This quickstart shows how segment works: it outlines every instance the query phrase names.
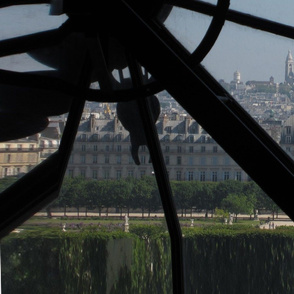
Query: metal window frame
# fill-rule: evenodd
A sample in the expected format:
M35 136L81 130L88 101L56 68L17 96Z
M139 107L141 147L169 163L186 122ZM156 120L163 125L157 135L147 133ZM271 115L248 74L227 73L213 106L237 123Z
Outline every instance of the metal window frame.
M6 71L0 71L0 75L7 84L35 86L41 88L51 88L71 94L75 97L59 150L49 158L0 195L0 237L2 237L41 208L57 197L73 144L84 104L84 95L95 101L125 101L140 97L138 101L151 156L165 212L172 243L173 293L184 293L183 265L181 232L179 226L169 184L168 177L155 127L150 127L150 110L145 97L165 88L267 194L294 220L294 213L291 207L291 198L288 193L291 189L294 182L294 164L291 159L215 80L203 67L194 63L189 54L155 19L151 19L135 11L130 4L122 0L113 0L106 3L98 3L100 9L95 20L90 21L119 40L135 57L132 70L136 71L136 62L140 62L158 81L149 85L141 85L137 83L136 89L112 93L92 91L88 89L88 79L87 72L90 66L87 61L78 87L62 82L57 79L44 79L33 75L13 73ZM68 21L59 29L33 35L0 42L0 56L23 52L57 42L69 33L72 28L76 28L79 23ZM294 28L260 18L229 10L226 13L226 19L250 27L294 39ZM169 0L167 4L172 4L210 15L216 14L216 6L194 0ZM14 1L5 1L0 8L11 5ZM13 3L19 4L27 3L32 1L19 0ZM33 1L41 4L47 1ZM85 20L85 26L90 23Z

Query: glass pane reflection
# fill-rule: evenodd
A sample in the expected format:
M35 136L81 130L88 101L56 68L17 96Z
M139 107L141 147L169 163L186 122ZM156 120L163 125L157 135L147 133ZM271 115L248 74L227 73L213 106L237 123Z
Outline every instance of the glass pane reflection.
M201 41L205 34L210 24L212 18L208 16L205 16L201 14L184 9L176 7L174 7L168 17L164 23L166 27L189 52L193 52Z
M242 1L231 1L230 5L230 9L238 10L238 11L247 13L270 20L293 26L294 24L292 13L294 8L294 4L292 0L287 0L282 2L275 0L251 0L246 2Z

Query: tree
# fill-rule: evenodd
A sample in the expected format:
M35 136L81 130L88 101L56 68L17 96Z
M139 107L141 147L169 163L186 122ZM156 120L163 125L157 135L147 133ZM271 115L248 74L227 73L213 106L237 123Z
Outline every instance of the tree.
M257 204L259 209L263 209L271 211L273 220L275 217L275 213L278 213L280 210L279 206L262 190L260 189L259 193L257 195Z
M206 219L208 216L208 212L211 211L213 216L213 212L215 208L219 206L217 200L216 188L218 187L216 183L201 183L200 196L200 202L199 204L201 208L205 210L205 215Z
M183 218L184 214L184 210L185 212L185 217L186 215L186 209L191 207L191 201L193 194L193 190L192 185L190 181L177 181L172 183L172 187L173 193L175 199L176 207L181 210L181 215Z
M85 188L86 196L85 194L86 213L86 217L88 209L94 209L98 206L99 216L101 216L101 211L105 201L104 202L103 184L104 183L99 181L91 179L93 180L88 180L85 184Z
M132 191L133 196L134 194L135 200L133 203L133 208L135 208L140 207L142 211L142 218L144 218L144 210L149 207L150 202L148 201L151 199L152 195L152 187L145 178L146 177L143 177L135 182ZM149 211L149 217L150 215L150 209Z
M63 207L64 212L64 216L66 216L66 210L67 206L70 206L71 200L71 194L70 192L73 180L73 178L69 177L65 177L64 179L61 187L59 196L56 202L58 206Z
M237 218L238 214L242 213L247 214L252 214L254 208L252 204L246 195L242 194L229 194L227 197L222 200L222 207L226 210L235 214L235 219L237 222Z
M75 177L77 178L73 178L69 189L68 191L71 205L77 209L77 215L79 218L80 208L86 205L86 200L85 183L85 179L81 177Z

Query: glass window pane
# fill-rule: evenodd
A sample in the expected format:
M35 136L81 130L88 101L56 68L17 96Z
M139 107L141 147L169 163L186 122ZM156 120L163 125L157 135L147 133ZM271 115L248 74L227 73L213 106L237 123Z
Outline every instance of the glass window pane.
M201 14L184 9L176 7L174 7L168 17L164 23L165 26L189 52L193 52L201 41L207 30L210 24L211 17L205 16Z
M230 5L230 9L236 10L247 13L274 21L282 23L293 26L294 24L292 13L293 9L294 9L294 5L293 1L289 0L284 0L286 1L281 2L277 0L251 0L247 1L231 1Z
M0 21L1 25L0 40L12 38L57 28L68 18L64 15L58 16L49 15L50 5L41 4L43 5L18 5L0 9Z

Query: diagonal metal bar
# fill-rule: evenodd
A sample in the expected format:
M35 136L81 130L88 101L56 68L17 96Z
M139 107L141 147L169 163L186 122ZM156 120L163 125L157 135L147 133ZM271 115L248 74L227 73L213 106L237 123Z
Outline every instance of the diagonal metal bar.
M151 21L146 22L127 4L122 1L115 1L117 14L113 9L109 9L103 23L137 58L142 65L158 80L164 85L167 90L216 141L284 211L294 220L294 212L289 204L289 191L293 189L294 177L294 163L285 153L255 121L237 104L232 99L225 97L218 97L200 78L187 62L188 58L182 58L169 46L163 40L160 36L163 32L162 27Z
M152 113L148 102L148 98L137 100L140 113L143 123L144 129L152 162L155 172L157 182L165 215L169 233L171 240L172 266L173 284L173 294L185 294L184 285L184 267L182 243L182 234L172 193L171 187L169 182L168 175L164 161L162 152L156 128L152 120ZM141 85L143 78L141 68L137 62L131 57L128 58L130 71L134 87Z
M0 194L0 199L1 203L0 210L0 239L30 217L35 213L58 197L58 194L67 165L68 160L70 155L83 110L85 99L81 97L73 101L64 132L60 146L57 152L36 167L30 172L24 176L10 187ZM89 85L89 63L86 62L80 77L80 85Z
M9 6L22 5L40 4L50 4L51 1L49 0L2 0L0 4L0 8L9 7Z
M268 20L263 18L240 12L235 10L229 9L226 15L226 20L233 22L237 24L245 26L278 35L289 38L294 39L294 27L273 21ZM194 0L168 0L167 3L170 4L197 12L211 16L213 16L216 11L216 6L212 4L200 1Z
M72 24L70 20L68 20L58 28L25 36L18 37L0 41L0 57L16 54L25 53L32 50L39 48L50 46L58 43L71 32Z
M24 73L14 72L0 69L0 85L10 85L18 87L30 88L54 91L60 92L73 97L74 98L83 96L87 98L87 100L95 102L120 102L133 100L142 97L146 97L157 93L163 90L163 87L158 82L154 81L146 85L142 85L136 89L114 90L102 90L90 89L85 87L77 86L62 79L57 77L44 75L44 73L38 74L30 72Z

